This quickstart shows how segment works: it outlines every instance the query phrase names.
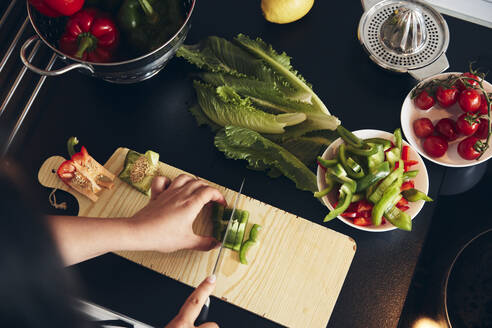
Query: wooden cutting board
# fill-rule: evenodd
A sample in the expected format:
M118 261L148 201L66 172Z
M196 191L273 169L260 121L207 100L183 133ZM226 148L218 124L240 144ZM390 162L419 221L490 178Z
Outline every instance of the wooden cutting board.
M217 277L217 285L214 296L288 327L326 327L356 250L356 243L349 237L241 194L238 204L238 209L249 210L250 216L247 232L255 222L263 226L258 243L248 253L249 265L240 265L237 253L226 249ZM46 160L40 169L38 176L39 182L46 187L62 189L74 195L79 203L79 216L102 217L125 217L130 216L147 204L148 198L122 181L116 178L113 190L105 190L100 193L98 202L94 203L74 190L70 190L56 175L56 169L65 159L61 157L55 156ZM138 252L128 251L116 253L121 256L188 285L195 287L206 277L211 274L218 251L202 252L186 250L168 254L153 252ZM194 224L194 229L197 234L210 235L212 230L211 209L207 206L200 214ZM118 148L104 166L116 175L122 170L128 148ZM185 172L160 162L161 173L172 179ZM233 204L236 192L210 182L212 186L217 187L224 195L229 204Z

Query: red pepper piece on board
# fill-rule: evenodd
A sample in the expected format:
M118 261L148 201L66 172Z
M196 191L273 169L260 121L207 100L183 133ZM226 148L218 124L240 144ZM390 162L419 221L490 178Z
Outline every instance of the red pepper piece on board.
M88 8L78 12L70 18L66 25L66 29L59 42L60 50L68 55L87 61L94 62L108 62L112 60L114 52L118 44L119 36L118 30L113 20L107 16L92 8Z
M403 182L403 183L400 189L401 189L401 191L407 190L409 189L413 189L415 188L415 184L414 184L413 180L411 180L407 181Z
M67 16L71 16L82 8L84 4L84 0L29 0L29 3L35 8L42 14L46 16L52 17Z

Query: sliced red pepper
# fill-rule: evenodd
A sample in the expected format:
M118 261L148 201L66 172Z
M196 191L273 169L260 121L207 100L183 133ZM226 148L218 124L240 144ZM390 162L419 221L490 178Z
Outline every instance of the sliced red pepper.
M368 226L372 225L372 223L370 219L362 217L358 217L353 220L353 222L354 224L360 226Z
M419 161L411 160L406 160L408 161L404 161L404 171L407 172L411 166L413 166L419 163L417 162Z
M355 218L359 215L358 214L357 212L347 212L347 211L341 214L341 216L345 218Z
M363 199L358 202L357 203L357 212L360 213L366 211L371 211L373 207L373 204L366 200L367 199Z
M401 206L397 206L399 205L395 206L402 211L407 211L410 207L405 205Z
M407 161L409 158L409 150L410 150L409 146L403 146L402 149L402 159L403 161Z
M414 184L413 180L411 180L407 181L403 182L403 183L400 189L401 189L401 191L407 190L409 189L413 189L415 188L415 184Z
M75 162L80 165L83 165L89 160L90 156L87 150L83 145L80 152L74 154L71 159Z
M408 204L408 200L407 200L403 197L401 197L399 201L396 205L397 207L400 206L404 206Z
M71 160L65 160L59 167L57 171L57 174L65 183L67 179L68 180L72 179L74 177L74 173L76 169Z

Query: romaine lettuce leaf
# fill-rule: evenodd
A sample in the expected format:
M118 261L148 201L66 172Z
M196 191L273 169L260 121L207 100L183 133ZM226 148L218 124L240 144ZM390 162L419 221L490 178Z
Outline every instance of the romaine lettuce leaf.
M285 132L284 127L298 124L306 119L305 113L290 113L274 115L265 112L255 108L248 101L241 98L233 89L223 86L216 89L211 86L195 81L194 86L197 93L198 102L204 114L212 121L216 124L221 126L232 125L246 127L258 132L265 133L277 134Z
M310 191L317 191L317 186L316 177L313 172L306 167L300 160L282 147L264 137L256 132L246 128L231 126L227 126L218 132L215 138L215 145L220 151L224 152L227 157L234 159L243 159L248 161L250 169L265 170L268 168L274 168L293 181L298 189Z
M321 111L327 114L330 114L328 110L321 100L313 91L311 87L301 75L297 71L293 69L290 63L290 57L285 54L286 53L279 54L269 45L259 38L253 40L243 34L239 34L235 39L238 43L255 56L261 58L269 65L293 87L298 90L308 93L312 95L312 103Z

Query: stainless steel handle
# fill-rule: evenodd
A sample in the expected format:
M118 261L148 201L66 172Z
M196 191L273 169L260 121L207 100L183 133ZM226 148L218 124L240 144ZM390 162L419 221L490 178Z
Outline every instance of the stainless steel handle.
M417 80L420 81L428 77L441 73L449 68L449 63L445 54L443 53L439 58L430 64L424 67L416 69L408 70L408 73Z
M382 1L383 0L361 0L364 11L366 11L372 7L376 4Z
M26 56L26 51L29 46L35 41L39 39L38 35L34 35L27 40L22 46L20 50L20 56L21 60L26 67L30 70L40 75L47 76L55 76L63 74L70 71L74 69L82 68L94 73L93 68L89 65L81 63L71 64L65 67L55 70L47 70L41 69L37 67L30 63Z

